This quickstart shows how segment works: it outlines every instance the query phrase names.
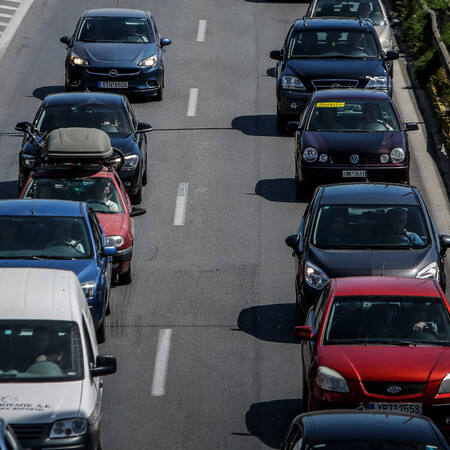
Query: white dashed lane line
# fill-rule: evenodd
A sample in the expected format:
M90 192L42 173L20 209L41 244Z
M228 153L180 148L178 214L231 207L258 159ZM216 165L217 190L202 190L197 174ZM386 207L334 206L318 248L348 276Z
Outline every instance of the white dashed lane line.
M185 224L185 218L187 205L188 187L188 183L180 183L178 188L175 208L174 223L175 226L181 226Z
M206 20L200 20L199 23L198 27L197 40L199 42L203 42L205 39L206 30L207 22Z
M155 361L155 365L153 377L152 392L152 396L163 396L165 393L165 388L170 348L171 337L172 333L172 329L161 329L159 332L157 351Z
M191 117L196 116L198 93L199 89L197 88L191 88L190 91L188 106L187 115Z

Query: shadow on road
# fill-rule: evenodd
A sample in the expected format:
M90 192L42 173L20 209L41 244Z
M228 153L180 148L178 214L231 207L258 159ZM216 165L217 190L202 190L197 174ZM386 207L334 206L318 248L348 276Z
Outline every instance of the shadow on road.
M47 95L55 93L62 93L66 92L64 86L46 86L35 89L33 92L33 97L43 100Z
M17 179L12 181L0 182L0 199L13 199L18 197L18 183Z
M292 329L296 326L295 313L295 303L278 304L255 306L244 309L240 312L237 323L238 329L261 340L265 341L281 343L288 343L299 344L292 336Z
M262 197L267 200L275 202L304 203L308 203L308 199L298 199L296 196L296 190L294 178L278 178L276 179L266 179L258 181L255 187L255 194Z
M276 74L275 68L273 67L272 67L268 69L267 68L266 75L269 77L275 78Z
M281 135L277 132L276 123L276 114L267 114L265 115L259 115L239 116L233 119L231 124L232 128L238 130L247 135L254 136L283 137L289 136L291 135Z
M258 438L267 446L274 448L280 448L282 441L289 426L294 418L302 412L302 399L288 399L286 400L277 400L252 404L245 417L247 429L252 435Z

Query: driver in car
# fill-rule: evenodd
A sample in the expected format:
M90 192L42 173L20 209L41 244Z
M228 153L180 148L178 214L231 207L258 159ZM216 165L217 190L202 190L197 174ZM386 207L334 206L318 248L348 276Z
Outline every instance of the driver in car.
M85 254L85 249L82 243L74 238L72 223L68 222L63 222L54 227L52 231L53 237L54 239L45 246L48 247L52 247L59 246L63 245L71 247L76 250L80 253Z
M110 211L117 212L119 209L117 203L116 203L110 199L111 193L111 186L109 181L105 182L101 182L97 181L93 185L90 190L90 199L87 200L88 203L100 203L106 206Z
M386 130L391 131L394 129L383 119L380 106L375 103L368 103L363 105L363 110L364 118L360 124L360 129L364 129L370 124L375 124L379 123L379 124L383 125Z
M403 208L397 207L388 210L385 216L387 225L383 237L383 241L387 243L392 243L398 241L404 241L410 244L417 245L424 245L424 243L420 237L415 233L406 230L407 216L407 212Z

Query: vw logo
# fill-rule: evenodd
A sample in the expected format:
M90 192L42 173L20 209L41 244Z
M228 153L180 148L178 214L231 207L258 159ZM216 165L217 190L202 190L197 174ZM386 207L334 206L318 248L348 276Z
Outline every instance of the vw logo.
M355 164L359 162L359 156L355 154L350 156L350 162L353 164Z
M112 69L111 71L110 69L109 75L112 77L116 77L118 73L116 69Z
M338 83L333 83L332 85L331 83L331 88L340 88L340 84Z
M399 386L389 386L387 389L388 392L392 394L396 394L400 392L401 391L401 387Z

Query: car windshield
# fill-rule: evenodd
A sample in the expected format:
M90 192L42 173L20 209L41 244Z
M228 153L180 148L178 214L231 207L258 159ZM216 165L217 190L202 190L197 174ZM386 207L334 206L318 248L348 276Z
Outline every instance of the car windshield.
M117 214L124 214L124 206L121 200L117 187L110 179L102 177L88 178L38 178L32 179L28 185L23 198L27 199L40 198L80 201L89 203L93 210L98 213Z
M28 215L30 216L0 216L0 259L52 259L56 260L63 259L86 259L91 257L92 251L92 246L89 231L84 220L79 217L68 217Z
M289 44L288 55L291 58L309 58L313 59L324 58L334 59L338 58L363 59L373 59L379 57L377 46L374 37L371 33L357 30L347 31L333 30L316 31L312 30L299 32L292 37Z
M379 440L368 440L362 441L345 439L344 441L338 442L324 442L313 444L308 447L309 450L442 450L445 448L433 442L429 444L413 441L406 441L406 442L390 440L389 441L381 439Z
M339 99L338 101L322 101L314 103L307 121L305 129L308 131L320 131L379 132L400 131L401 127L390 101L384 101Z
M80 380L84 377L82 347L78 325L74 322L62 321L38 321L34 320L22 321L12 321L0 320L0 383L11 382L40 382Z
M325 17L323 16L331 17L335 16L340 17L361 17L369 20L376 26L386 25L386 21L379 3L378 1L338 1L330 2L330 0L317 0L316 8L312 15L315 17Z
M318 212L311 237L311 241L314 246L324 249L418 249L428 246L431 242L427 226L422 211L418 206L408 205L322 205Z
M78 35L77 40L82 42L123 43L154 43L154 36L148 21L144 18L103 17L88 17L83 20Z
M332 303L324 335L324 343L331 344L361 344L410 345L425 344L450 346L450 321L448 312L441 298L401 296L356 296L335 297Z
M114 138L119 138L127 136L133 132L127 115L123 109L119 107L110 105L79 104L77 105L61 105L49 106L41 110L37 119L34 124L37 130L42 133L48 133L58 128L77 127L97 128L104 131Z

